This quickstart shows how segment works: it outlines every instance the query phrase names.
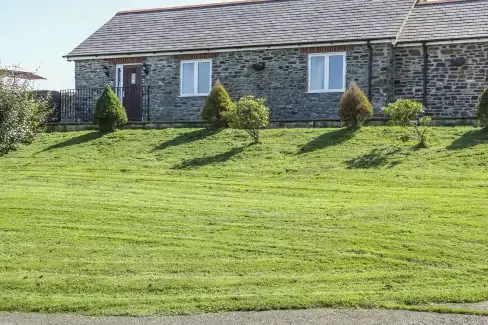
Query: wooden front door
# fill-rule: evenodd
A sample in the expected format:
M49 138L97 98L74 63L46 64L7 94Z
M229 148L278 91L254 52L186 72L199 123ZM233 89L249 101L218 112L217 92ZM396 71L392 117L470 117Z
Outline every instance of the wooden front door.
M142 105L143 101L142 82L142 66L124 66L123 79L124 93L123 104L127 112L128 120L133 122L142 121Z

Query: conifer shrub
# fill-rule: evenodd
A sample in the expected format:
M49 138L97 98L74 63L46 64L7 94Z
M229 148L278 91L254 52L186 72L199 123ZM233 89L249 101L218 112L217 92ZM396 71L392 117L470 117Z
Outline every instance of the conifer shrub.
M206 99L205 104L201 112L201 116L202 120L206 121L211 123L214 128L220 128L227 127L228 123L224 116L226 112L230 109L233 104L233 101L224 87L218 80L213 87L209 95Z
M343 125L349 128L354 129L360 128L364 123L368 119L372 117L373 113L373 108L367 97L357 84L353 84L343 95L341 100L339 113Z
M107 85L99 99L97 100L96 104L94 118L95 116L95 124L98 125L100 132L112 132L122 125L126 124L128 120L126 112L119 98L118 97L109 85Z
M253 139L255 144L260 142L260 129L269 126L269 108L266 106L265 99L257 99L253 96L247 96L240 99L236 104L231 106L230 109L225 112L224 116L228 122L230 127L234 129L241 129L246 131Z
M485 131L488 131L488 87L484 92L481 97L480 102L477 108L477 115L478 121L481 127L483 127Z

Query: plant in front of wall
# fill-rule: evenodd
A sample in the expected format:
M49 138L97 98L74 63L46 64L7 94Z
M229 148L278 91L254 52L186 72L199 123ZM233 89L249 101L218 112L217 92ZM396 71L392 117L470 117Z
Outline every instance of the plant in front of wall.
M488 132L488 88L487 88L482 95L480 99L480 101L477 108L477 115L478 121L480 126L484 128L484 131Z
M383 113L390 118L389 124L406 128L413 130L413 132L418 140L417 147L422 148L427 147L427 139L428 131L431 125L431 117L422 115L425 113L424 107L421 103L411 100L400 99L395 102L388 105L382 108ZM407 133L401 137L403 141L407 141L411 138Z
M201 112L201 118L205 121L210 122L214 128L220 128L227 127L228 124L223 114L230 109L233 104L232 100L228 93L222 84L218 80L213 87L209 95L206 99L205 104Z
M119 98L118 97L109 85L107 85L104 90L102 94L96 103L94 116L95 118L95 124L98 125L100 132L106 133L107 132L112 132L120 126L125 124L129 121L125 110Z
M368 119L372 117L373 113L373 108L370 102L367 97L357 84L353 84L343 95L340 104L340 110L339 112L342 123L348 128L354 130L360 128L364 123Z
M247 96L242 98L234 105L229 110L225 112L225 116L231 128L245 130L253 139L255 144L260 142L260 129L269 126L269 110L265 103L265 99L257 99L253 96Z

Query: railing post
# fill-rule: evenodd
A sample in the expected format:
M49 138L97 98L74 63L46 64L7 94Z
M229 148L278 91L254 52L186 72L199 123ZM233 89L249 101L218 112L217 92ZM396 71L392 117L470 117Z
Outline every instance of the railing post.
M147 120L149 123L150 119L150 86L147 86Z

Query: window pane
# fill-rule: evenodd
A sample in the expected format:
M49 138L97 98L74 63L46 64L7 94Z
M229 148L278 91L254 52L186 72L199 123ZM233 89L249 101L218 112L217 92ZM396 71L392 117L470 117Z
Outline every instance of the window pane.
M344 55L334 55L329 57L329 89L335 90L339 89L343 89L344 85Z
M310 72L309 71L310 77L309 75L310 81L310 90L324 90L325 86L325 77L324 79L325 71L325 57L322 57L318 56L316 57L311 57Z
M193 94L194 92L194 63L183 63L182 84L182 94Z
M210 83L211 75L211 66L210 62L199 62L198 65L199 72L198 75L198 93L201 94L207 94L210 92L211 86L211 81Z

